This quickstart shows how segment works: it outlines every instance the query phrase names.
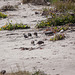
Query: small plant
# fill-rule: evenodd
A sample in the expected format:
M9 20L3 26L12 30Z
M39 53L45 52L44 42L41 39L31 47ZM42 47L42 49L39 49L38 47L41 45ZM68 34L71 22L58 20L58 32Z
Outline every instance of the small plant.
M65 35L63 34L56 34L55 36L50 39L50 41L54 41L61 40L65 38Z
M18 24L19 23L14 24L8 23L10 24L7 24L1 27L0 30L11 30L22 29L26 29L31 28L27 25L23 25L22 23Z
M6 18L8 16L0 12L0 18Z

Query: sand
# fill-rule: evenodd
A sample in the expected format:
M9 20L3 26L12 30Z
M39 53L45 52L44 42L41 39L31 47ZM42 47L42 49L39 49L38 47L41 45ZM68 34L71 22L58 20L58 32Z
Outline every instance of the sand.
M35 26L37 23L38 22L42 21L40 20L44 20L47 19L43 16L41 16L41 11L37 11L39 10L45 7L46 6L36 6L29 4L30 5L27 4L23 5L19 5L19 9L16 11L9 11L5 12L9 15L9 20L11 21L12 19L12 23L16 23L16 22L20 23L21 22L25 24L27 24L31 26L31 29L27 29L17 30L10 31L4 30L6 31L0 31L0 71L2 70L6 70L8 72L13 72L11 71L15 72L19 70L17 69L20 68L20 70L26 70L32 72L37 71L35 70L39 70L43 71L48 74L53 75L75 75L75 32L71 32L67 31L65 32L66 38L63 40L54 42L50 41L49 40L51 36L45 36L44 31L37 31L39 36L37 39L33 34L35 30L36 32ZM30 37L26 39L24 38L23 33L29 34L27 33L30 32L31 32L33 38ZM5 19L0 20L0 27L4 25L7 21L8 23L7 18ZM44 45L40 46L36 44L39 40L40 40L44 41ZM32 48L30 47L35 48L32 50L23 50L19 48L21 47ZM35 41L35 45L32 45L31 42L33 40ZM39 12L40 14L35 15L35 11ZM25 18L23 18L23 16L28 16ZM10 16L10 15L14 15L15 16ZM0 3L1 5L1 0ZM24 9L26 10L23 10ZM45 40L46 39L48 40Z

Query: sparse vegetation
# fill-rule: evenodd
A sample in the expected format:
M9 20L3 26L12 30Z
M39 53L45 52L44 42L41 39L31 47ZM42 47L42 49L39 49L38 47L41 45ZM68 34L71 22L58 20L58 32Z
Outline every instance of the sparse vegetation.
M69 29L68 23L67 25L61 26L56 26L47 28L46 31L50 31L55 32L53 33L60 32L62 30L66 31L67 30Z
M11 11L16 10L14 6L10 5L6 5L0 8L2 9L0 10L5 11Z
M1 27L0 30L11 30L22 29L26 29L31 28L27 25L23 25L22 23L18 24L19 23L14 24L8 23L10 24L7 24Z
M0 18L6 18L8 16L0 12Z
M46 74L42 71L36 71L33 73L32 73L28 71L19 71L17 72L13 73L15 72L9 73L6 74L8 75L48 75ZM1 72L0 75L2 75Z
M32 1L33 0L22 0L23 5L24 4Z
M61 34L59 34L55 32L60 32L62 29L63 31L67 30L69 27L68 23L73 23L74 24L75 23L75 3L73 3L74 2L74 0L71 0L69 1L69 0L66 1L65 0L49 0L51 3L53 3L53 6L55 6L55 10L52 9L52 10L51 9L47 9L45 8L45 9L43 9L44 14L47 15L47 16L50 15L52 18L49 18L47 20L44 21L41 21L41 23L39 23L36 25L37 28L46 28L47 27L46 31L52 31L53 34L52 35L56 35L50 39L49 39L50 41L58 41L58 40L63 40L65 38L65 34L63 34L61 33ZM27 45L27 47L21 47L19 49L21 49L21 50L30 50L31 51L30 49L35 49L36 50L37 49L38 50L38 48L43 50L45 48L46 49L47 46L49 49L50 45L53 47L54 45L52 45L53 43L48 43L48 38L50 38L47 36L45 35L46 37L43 38L44 35L42 36L42 32L38 31L38 30L34 30L32 29L32 30L26 32L26 35L27 35L28 39L23 39L21 38L21 39L18 39L18 40L14 39L12 40L13 43L12 44L14 43L14 44L12 48L10 48L11 47L11 45L9 45L9 44L11 44L11 40L12 38L16 37L16 35L13 37L11 36L12 34L10 35L10 34L8 34L8 32L5 32L4 33L1 31L2 33L1 34L4 34L0 36L1 40L3 41L1 43L4 44L5 47L7 46L5 46L8 43L8 46L7 47L9 47L9 49L8 48L2 48L7 50L8 49L8 50L11 49L12 50L12 49L17 49L15 48L17 46L17 47L21 45L26 46ZM28 29L28 28L31 28L28 25L25 25L21 23L19 25L17 22L16 24L9 23L1 27L0 30L16 30L16 29ZM25 20L27 21L28 24L28 20L30 20L30 22L29 23L31 23L32 24L31 21L36 22L37 20L30 16L33 16L36 17L36 16L34 16L34 13L32 12L29 16L29 13L27 14L28 11L26 10L26 8L24 8L24 6L22 7L23 11L22 12L24 12L25 10L26 14L25 13L22 14L22 13L16 16L20 16L18 18L20 17L21 20L17 20L17 21L20 21L23 22L21 21L22 19L24 22ZM14 73L7 73L5 75L48 75L41 71L37 71L33 73L31 73L27 71L19 71ZM22 62L24 60L25 61L25 67L28 69L28 68L33 67L34 65L31 66L29 67L29 64L31 63L31 64L35 64L33 63L34 61L33 60L35 60L36 58L34 54L33 56L31 57L31 55L28 57L26 56L26 57L24 57L22 56L21 58L20 55L19 55L20 59L22 59ZM11 5L6 5L6 6L4 6L0 9L4 11L9 11L9 10L12 11L12 10L15 10L15 8L12 6ZM47 44L45 44L42 46L42 45L40 45L39 46L37 45L38 43L36 43L36 42L38 42L39 38L41 37L42 39L39 39L45 41L47 40L47 42L46 42ZM52 55L53 57L50 58L56 57L55 56L57 54L58 55L58 53L56 52L58 50L58 48L56 50L53 50L53 48L52 47L50 52L51 52L51 55L50 56ZM61 68L57 65L57 63L55 65L50 67L51 70L49 70L54 72L57 71L57 68L55 66L57 66L58 67L58 69ZM2 13L0 13L0 18L6 18L8 16ZM16 15L16 14L14 14L15 12L13 14L8 13L10 17L8 17L8 19L13 16L14 18L11 19L17 19L14 17L14 15ZM22 2L24 4L27 3L33 0L23 0L23 2ZM68 45L70 43L70 44L75 44L73 41L67 40ZM35 45L32 46L32 47L30 43L32 39L32 41L35 41ZM9 57L6 57L5 59L3 57L1 61L7 62L3 60L6 60L8 58L10 59ZM46 59L45 57L41 57L42 61L44 62L44 61L47 61L45 60ZM34 36L34 33L36 33L36 32L38 33L38 37L36 37ZM27 65L25 60L30 61L32 60L33 62L29 62ZM39 61L36 61L36 63L35 63L36 65L35 66L37 66L37 64L40 64L40 62L39 62L40 60ZM33 11L33 10L37 10L34 8L32 9L27 6L28 7L28 10L30 9L31 10ZM52 62L56 59L54 58L53 61L48 62L52 64L49 64L50 65L54 64ZM33 36L30 37L28 35L29 32L32 34ZM20 40L20 42L18 42L19 43L18 46L17 43L15 43L16 41ZM69 13L71 11L73 12L73 15L72 15ZM3 65L3 64L2 65L5 66L5 68L8 67L8 64L7 65ZM22 31L20 32L20 34L26 31L25 31L22 30ZM72 35L69 34L69 37L72 36L74 38ZM8 63L12 63L11 61L9 62L9 60L8 60ZM23 37L23 35L22 36L20 35L20 37L18 38ZM72 54L71 52L67 53L67 54L70 54L71 53ZM66 55L66 53L61 55ZM31 47L28 48L28 46L31 46ZM50 50L48 49L47 53ZM21 54L25 55L22 52ZM62 66L62 63L59 65ZM34 7L30 5L30 7ZM26 20L26 16L28 20ZM4 74L0 74L0 75L4 75ZM57 60L59 60L59 58L57 57L58 59ZM57 13L60 13L57 15ZM33 31L36 31L36 32L33 32ZM16 32L16 33L19 33L19 32ZM13 40L16 40L15 42ZM27 42L27 40L30 40ZM59 75L59 74L56 74L56 75ZM21 11L18 12L20 13ZM10 36L12 37L11 39ZM24 58L23 60L22 57ZM45 65L46 63L43 64ZM38 16L39 14L37 14ZM32 20L30 20L31 18ZM7 41L5 41L7 39ZM69 43L68 41L70 41ZM27 44L29 42L29 44ZM56 46L55 47L57 46L55 43ZM37 46L38 48L36 48ZM3 50L4 52L5 50ZM8 53L9 51L7 51ZM15 58L16 56L14 56ZM37 56L37 58L39 57ZM16 64L17 62L15 62ZM55 71L53 71L54 69ZM56 34L53 33L56 33ZM26 45L25 42L26 42ZM46 46L46 47L43 46ZM20 51L19 54L20 54ZM17 54L14 54L17 55ZM47 67L48 67L48 64ZM28 65L28 68L27 68ZM1 24L3 24L1 23ZM4 38L2 39L2 38ZM5 39L3 40L3 39ZM5 42L3 43L3 42ZM60 46L58 45L58 46ZM61 46L63 46L61 45ZM1 48L3 47L3 46ZM14 46L16 46L14 47ZM47 57L49 57L47 56ZM64 59L64 57L63 58ZM36 63L38 63L36 64ZM13 64L12 65L13 66ZM37 0L38 1L38 0ZM72 1L73 1L73 2ZM20 5L21 6L21 5ZM21 9L20 9L21 10ZM24 14L24 15L23 14ZM26 14L27 14L27 15ZM10 15L11 15L11 16ZM39 17L38 18L39 18ZM24 18L25 18L25 19ZM40 19L41 20L41 19ZM39 21L39 20L38 21ZM40 29L41 30L41 29ZM44 33L43 33L44 34ZM73 33L74 34L74 33ZM9 36L8 35L9 35ZM18 36L17 37L18 37ZM47 37L48 37L48 38ZM8 39L7 38L8 38ZM45 38L46 38L46 39ZM72 38L71 38L72 39ZM22 40L21 40L22 39ZM24 41L24 42L23 42ZM23 42L23 43L22 42ZM6 44L5 44L6 43ZM21 43L21 44L20 43ZM49 45L50 44L50 45ZM55 49L55 48L54 48ZM63 49L64 49L64 48ZM18 49L17 50L18 50ZM61 49L60 49L61 50ZM1 51L2 51L2 50ZM71 50L72 51L72 50ZM62 52L62 51L61 52ZM67 52L67 51L66 52ZM15 52L16 53L16 52ZM63 53L64 53L64 52ZM5 54L5 53L4 54ZM10 54L9 54L10 55ZM4 56L3 56L4 57ZM60 57L60 56L59 56ZM48 58L47 59L48 59ZM17 60L17 59L16 60ZM14 62L14 61L13 62ZM60 61L59 62L60 62ZM61 62L62 62L62 61ZM22 64L22 63L21 64ZM10 64L9 65L10 65ZM15 66L14 67L15 67ZM4 68L4 67L3 67ZM38 68L38 67L37 68ZM40 68L40 67L39 68ZM41 68L42 68L42 67ZM46 67L45 67L46 68ZM63 68L63 67L62 68ZM67 68L66 69L67 69ZM47 69L46 70L47 70ZM61 69L62 70L62 69Z
M69 2L70 1L71 2L75 2L75 0L47 0L52 3L53 3L61 1L66 2L66 1Z
M49 15L53 17L52 18L44 21L41 21L41 23L39 23L35 26L38 28L42 28L52 26L59 26L64 25L68 23L75 23L75 1L73 0L47 0L52 3L52 5L56 8L52 9L46 9L48 8L43 9L43 11L42 15L49 16ZM72 14L69 13L72 12ZM59 14L58 15L58 13L59 13Z
M64 1L66 2L62 1L57 1L59 2L56 2L53 4L58 12L65 12L74 11L75 13L75 3L70 1Z
M31 75L31 73L27 71L19 71L17 72L13 73L15 72L9 73L6 74L8 75ZM2 75L1 73L0 75Z
M47 16L50 15L50 9L48 8L43 8L43 13L41 14Z
M71 14L66 14L64 15L62 14L58 16L56 14L52 13L51 12L52 18L47 20L48 21L41 21L41 23L37 24L36 27L38 28L42 28L50 26L59 26L64 25L68 23L75 23L75 15L73 16L69 15Z
M31 75L48 75L46 74L42 71L41 72L40 70L35 72Z
M22 0L22 2L23 4L31 2L32 3L39 5L45 5L47 2L47 0Z
M47 0L52 3L53 3L61 0Z

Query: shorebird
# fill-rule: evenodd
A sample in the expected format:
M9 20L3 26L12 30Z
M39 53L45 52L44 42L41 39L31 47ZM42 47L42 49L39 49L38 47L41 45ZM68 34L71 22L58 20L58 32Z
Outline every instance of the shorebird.
M24 38L28 38L28 37L24 32L23 36L24 34Z
M45 43L42 41L38 41L37 44L40 45Z
M38 35L37 32L34 32L34 34L37 38Z
M35 45L35 43L32 39L31 44Z
M28 36L32 37L32 34L30 33L28 33Z
M6 70L2 70L1 73L2 74L4 75L6 72Z

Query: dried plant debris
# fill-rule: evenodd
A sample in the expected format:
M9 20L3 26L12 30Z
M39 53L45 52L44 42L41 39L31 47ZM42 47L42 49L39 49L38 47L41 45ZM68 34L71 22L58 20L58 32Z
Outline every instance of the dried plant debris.
M25 50L32 51L30 50L40 49L44 49L41 47L34 47L36 48L32 47L22 47L18 48L13 48L16 49Z
M6 36L13 35L18 35L18 33L9 33L11 34L6 34Z
M11 5L6 5L2 7L1 8L0 10L3 11L13 11L17 9L13 6Z
M30 47L31 48L25 47L21 47L18 49L25 50L29 50L30 51L35 49L36 48Z
M23 5L24 4L28 3L32 3L36 5L48 5L47 0L22 0Z
M56 34L55 36L50 39L50 41L54 41L61 40L65 38L65 35L63 34Z
M49 35L47 36L52 35L55 34L51 31L45 31L45 35Z

